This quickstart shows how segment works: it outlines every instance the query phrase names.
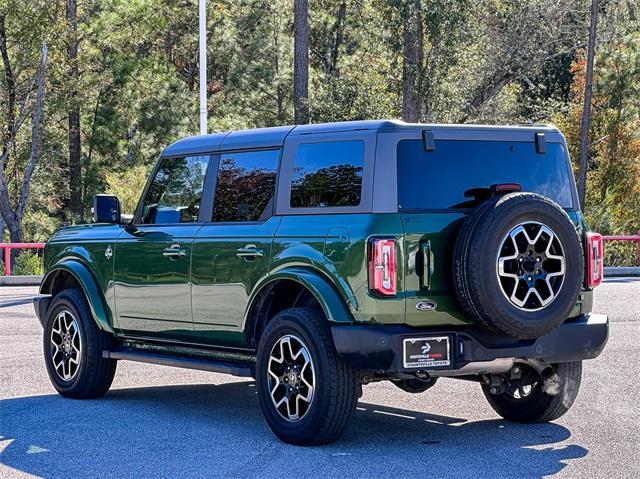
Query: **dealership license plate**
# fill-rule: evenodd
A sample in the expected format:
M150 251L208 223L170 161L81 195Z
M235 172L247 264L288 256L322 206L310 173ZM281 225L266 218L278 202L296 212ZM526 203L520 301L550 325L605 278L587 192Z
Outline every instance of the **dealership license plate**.
M449 339L448 335L439 337L409 338L403 340L404 358L404 368L419 368L424 369L451 366Z

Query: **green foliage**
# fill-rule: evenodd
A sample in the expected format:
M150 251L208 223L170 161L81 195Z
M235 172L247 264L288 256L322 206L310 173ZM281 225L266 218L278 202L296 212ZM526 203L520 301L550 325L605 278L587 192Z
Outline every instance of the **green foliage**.
M585 214L590 228L603 234L618 235L635 234L640 228L640 36L637 32L614 37L610 44L602 46L596 57L597 67L593 93L592 108ZM578 156L579 134L583 101L585 61L579 53L571 68L573 75L572 96L566 112L556 115L552 120L565 132L574 163ZM605 265L637 265L637 249L635 245L621 242L608 242L605 249Z
M22 251L15 259L12 265L12 269L11 274L16 276L23 275L43 275L43 266L42 259L35 253L27 251Z
M591 230L596 231L604 235L628 235L637 233L630 222L626 222L621 225L617 224L615 217L618 206L616 202L621 193L613 190L608 190L603 201L599 202L591 201L587 203L584 213L588 225ZM604 264L608 266L638 266L638 244L631 242L612 241L605 244L605 259Z
M122 212L126 214L133 214L146 183L150 168L145 165L138 165L119 172L106 173L107 192L116 195L120 200Z

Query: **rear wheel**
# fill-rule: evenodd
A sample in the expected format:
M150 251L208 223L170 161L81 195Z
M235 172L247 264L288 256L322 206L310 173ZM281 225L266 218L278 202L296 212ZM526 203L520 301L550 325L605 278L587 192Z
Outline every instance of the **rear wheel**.
M328 443L337 439L346 426L356 406L358 389L356 372L340 358L335 349L326 319L310 308L291 308L281 312L272 319L265 329L257 350L256 378L260 405L267 422L275 434L286 443L300 445L315 445Z
M79 399L99 397L107 392L115 375L116 360L102 358L102 351L111 349L114 338L97 327L84 294L79 289L66 289L57 294L53 299L46 314L43 342L44 356L48 374L53 386L62 396Z
M510 383L502 394L492 394L488 385L482 384L483 392L493 410L507 420L527 423L552 421L562 416L570 409L576 398L580 388L582 369L582 361L554 364L554 374L546 381L529 369L528 374L523 374L523 380Z

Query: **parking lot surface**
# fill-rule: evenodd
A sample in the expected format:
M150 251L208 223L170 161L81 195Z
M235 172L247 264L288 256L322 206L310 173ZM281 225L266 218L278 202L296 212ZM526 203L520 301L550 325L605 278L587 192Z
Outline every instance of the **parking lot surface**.
M610 314L611 330L609 344L599 359L585 362L582 389L572 410L555 423L534 425L513 424L499 419L487 404L477 383L444 379L424 394L408 394L385 382L366 386L351 424L340 441L324 447L304 448L284 445L274 437L261 416L253 382L210 373L120 361L112 390L102 399L81 401L65 399L56 394L49 382L42 357L41 329L30 302L37 288L0 287L0 478L29 477L63 478L138 477L260 477L271 478L394 477L429 478L448 477L640 477L640 378L640 279L611 278L596 290L595 312Z

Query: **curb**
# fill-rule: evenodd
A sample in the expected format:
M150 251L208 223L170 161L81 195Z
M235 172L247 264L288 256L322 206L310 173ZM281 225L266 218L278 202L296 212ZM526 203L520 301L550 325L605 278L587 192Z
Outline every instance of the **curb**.
M42 280L43 276L0 276L0 286L39 286Z
M607 277L635 276L640 276L640 266L635 267L604 267L604 276Z

